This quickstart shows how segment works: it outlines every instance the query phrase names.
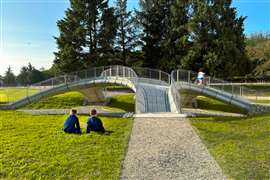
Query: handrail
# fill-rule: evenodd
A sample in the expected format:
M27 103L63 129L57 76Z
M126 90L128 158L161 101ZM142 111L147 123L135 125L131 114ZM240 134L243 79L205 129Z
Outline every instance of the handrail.
M112 77L121 77L126 78L130 80L135 84L139 78L143 81L164 85L170 85L170 76L169 74L159 70L147 68L134 68L118 65L114 65L110 66L93 67L83 70L74 72L67 74L62 74L59 76L48 79L28 86L22 94L23 94L21 98L16 99L12 97L12 94L9 94L10 97L8 97L10 103L20 100L38 93L52 88L58 86L65 84L71 84L80 81L88 79L96 79Z
M224 80L209 76L205 76L204 81L202 85L211 88L228 93L232 94L233 96L237 96L248 100L255 101L257 100L257 91L253 89L251 89L241 85L236 85L230 82ZM196 84L197 73L192 71L180 69L176 70L175 70L171 73L171 77L175 82L180 83L180 87L182 83L195 84Z

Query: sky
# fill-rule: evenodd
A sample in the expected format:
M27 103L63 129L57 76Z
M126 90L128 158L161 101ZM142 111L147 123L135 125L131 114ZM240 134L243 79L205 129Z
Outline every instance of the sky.
M17 75L19 72L21 67L28 64L30 61L37 69L44 68L49 69L53 62L54 56L53 52L57 51L57 47L53 37L58 35L59 31L56 25L57 20L62 19L65 11L69 6L69 0L0 0L0 75L4 75L5 72L8 66L11 66L13 71ZM270 32L270 0L233 0L233 7L236 7L238 11L238 15L247 16L245 23L245 34L248 36L253 33L258 32ZM128 0L129 9L135 9L138 5L138 0Z

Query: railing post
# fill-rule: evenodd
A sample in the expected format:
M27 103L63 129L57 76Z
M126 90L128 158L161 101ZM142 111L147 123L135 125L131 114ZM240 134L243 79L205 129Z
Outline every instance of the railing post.
M112 67L110 67L110 78L112 75Z
M66 85L67 83L66 73L64 76L64 81Z
M123 77L125 77L125 67L122 67L123 71Z
M188 71L188 83L190 83L190 71Z
M175 75L177 75L176 80L177 78L177 82L179 82L179 70L177 70L177 74Z
M119 66L117 64L116 69L117 67L116 72L116 76L119 76Z
M161 80L161 70L159 70L159 80Z

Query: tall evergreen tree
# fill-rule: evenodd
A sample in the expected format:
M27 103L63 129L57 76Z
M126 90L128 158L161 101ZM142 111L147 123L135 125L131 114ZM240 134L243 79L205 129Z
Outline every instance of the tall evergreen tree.
M84 59L85 61L83 50L86 45L86 41L85 36L86 36L86 32L83 25L86 23L84 22L85 16L85 2L80 0L70 0L71 7L66 11L66 17L56 23L58 27L60 32L60 36L55 38L58 46L58 52L55 53L55 60L54 62L57 66L60 71L65 72L69 72L77 70L84 66Z
M161 66L163 70L164 69L169 72L177 67L179 67L181 63L181 60L186 56L188 48L189 48L190 44L188 39L189 37L188 25L190 5L190 0L174 0L176 1L172 1L166 6L171 8L167 10L167 18L165 19L167 28L166 27L165 38L162 44L162 50L163 56L160 67Z
M113 8L108 7L108 0L70 0L71 7L66 11L66 17L58 22L58 26L60 31L60 36L56 38L57 43L59 51L55 54L56 56L55 63L60 71L69 72L73 71L89 66L93 66L107 64L99 59L103 59L104 55L108 55L112 52L112 48L114 44L114 40L116 31L116 22Z
M201 67L205 67L212 76L224 77L243 74L239 68L245 66L248 62L245 53L245 46L243 28L244 17L237 17L236 9L231 7L231 0L194 0L192 3L192 16L189 20L190 35L189 39L191 42L191 48L188 49L188 54L182 59L182 66L185 68L196 70Z
M161 60L163 56L162 49L162 44L165 38L166 33L168 27L166 19L169 14L170 4L171 6L171 1L165 0L152 0L144 1L146 0L141 0L140 3L141 11L137 12L140 23L142 27L142 33L141 37L142 45L142 50L144 54L144 66L150 67L153 68L162 68L162 66L160 66Z
M128 54L135 48L136 44L135 37L136 39L136 34L134 18L132 12L133 11L127 11L127 0L117 0L116 5L116 13L118 25L117 34L116 50L120 52L121 54L121 60L123 65L127 65L128 63L128 58L129 60Z
M103 11L105 12L102 14L100 27L99 40L98 42L100 47L98 53L99 51L99 60L97 65L106 65L113 64L115 53L114 49L114 45L116 37L117 29L117 19L115 15L115 11L114 8L107 8Z
M15 86L16 84L16 77L12 71L11 67L9 66L6 72L5 71L4 80L4 85L7 86Z

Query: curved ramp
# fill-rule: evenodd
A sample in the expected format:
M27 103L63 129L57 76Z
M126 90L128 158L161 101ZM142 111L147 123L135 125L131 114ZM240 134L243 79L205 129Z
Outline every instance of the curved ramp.
M247 99L250 95L256 94L255 90L249 89L245 87L235 86L231 83L222 80L207 76L205 80L204 84L200 85L196 84L195 80L197 75L197 73L191 71L181 70L177 70L172 72L171 77L172 77L172 81L180 93L181 94L185 93L189 96L194 96L194 94L208 96L215 99L228 103L245 110L249 114L255 114L265 112L270 112L270 106L266 105L258 104ZM182 102L183 104L183 99Z
M8 105L0 107L3 109L15 109L39 100L43 98L70 91L76 91L80 92L91 102L104 102L106 99L103 88L109 85L119 85L127 87L133 90L136 94L135 105L136 103L136 113L172 112L170 107L174 103L169 101L170 97L168 93L170 85L170 75L161 71L144 68L134 70L128 67L120 66L110 66L108 67L101 67L74 73L50 79L30 86L30 88L35 87L39 88L39 92L35 94L27 96L26 97Z

